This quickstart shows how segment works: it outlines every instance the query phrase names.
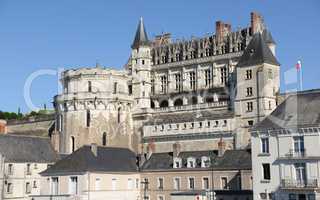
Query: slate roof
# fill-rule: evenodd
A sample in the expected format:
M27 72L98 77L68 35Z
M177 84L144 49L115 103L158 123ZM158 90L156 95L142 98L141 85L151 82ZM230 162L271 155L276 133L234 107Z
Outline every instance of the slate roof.
M5 162L12 162L19 163L23 162L44 163L52 163L58 160L58 156L54 150L49 139L47 138L36 137L15 135L0 135L0 152L5 158Z
M132 48L137 48L141 45L149 45L149 41L147 35L143 21L143 20L141 17L139 23L135 36L134 41L133 40Z
M269 43L276 44L276 43L273 38L269 30L265 29L262 33L262 36L264 40L267 44Z
M156 153L152 154L150 158L144 163L141 170L144 171L152 171L171 170L175 171L176 170L197 170L201 169L208 170L205 168L201 168L201 157L204 156L210 157L212 153L209 151L194 151L190 152L182 152L179 154L179 158L182 158L182 168L173 168L173 152L160 153ZM252 168L251 159L251 153L247 150L227 150L222 157L218 157L216 151L214 155L215 161L214 169L228 170L250 169ZM196 164L197 164L195 168L187 168L187 158L192 157L196 158Z
M76 174L88 172L133 172L137 171L136 162L136 157L135 153L128 149L123 148L107 147L97 147L97 156L95 156L91 150L91 146L84 146L79 149L68 156L65 157L43 172L41 173L42 175L63 174Z
M220 119L224 118L233 117L234 115L235 114L231 111L227 110L221 111L223 110L220 110L216 111L209 111L191 112L187 112L175 114L154 114L151 119L147 122L146 121L145 125L153 125L167 123L180 123L184 122L201 121L211 119Z
M291 94L267 117L253 128L253 130L270 129L295 128L294 127L300 128L303 127L320 126L320 89L316 90L312 90L299 92L295 94Z
M256 33L252 38L251 40L240 59L237 65L239 67L248 66L252 66L264 63L280 66L280 64L277 60L264 40L262 35L260 34L262 33Z

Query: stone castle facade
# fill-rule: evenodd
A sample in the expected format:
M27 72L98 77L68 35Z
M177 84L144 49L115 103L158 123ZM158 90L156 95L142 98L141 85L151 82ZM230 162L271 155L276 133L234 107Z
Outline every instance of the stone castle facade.
M95 143L102 146L127 147L138 153L163 152L173 151L173 146L180 144L182 151L197 151L219 149L219 142L223 139L226 149L245 148L250 144L249 128L271 113L277 107L277 95L280 85L279 77L280 73L280 65L275 56L276 45L265 25L261 16L257 13L251 13L251 26L232 32L231 25L217 21L215 34L189 40L182 40L172 41L169 33L157 36L152 40L148 39L147 33L142 18L139 23L132 47L130 58L124 69L119 70L104 68L98 65L93 68L83 68L67 70L62 73L61 80L63 87L63 92L54 98L54 105L56 112L56 124L52 139L55 148L62 153L70 153L84 145Z

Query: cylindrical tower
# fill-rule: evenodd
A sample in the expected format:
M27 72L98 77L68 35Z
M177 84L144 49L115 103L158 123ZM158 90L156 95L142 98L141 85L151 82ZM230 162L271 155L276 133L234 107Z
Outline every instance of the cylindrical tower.
M135 150L137 145L134 141L135 139L132 130L132 122L131 111L133 103L133 99L128 90L128 84L129 78L126 71L122 71L102 68L79 68L81 69L69 70L64 71L61 76L61 81L63 88L63 93L54 97L54 104L56 112L56 131L59 135L59 153L71 153L82 146L94 143L105 146L125 147Z

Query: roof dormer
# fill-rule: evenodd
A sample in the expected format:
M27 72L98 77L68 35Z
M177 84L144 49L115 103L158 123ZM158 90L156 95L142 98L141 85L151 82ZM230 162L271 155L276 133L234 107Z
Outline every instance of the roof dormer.
M196 159L194 157L191 157L187 158L187 167L190 168L195 168L196 166Z

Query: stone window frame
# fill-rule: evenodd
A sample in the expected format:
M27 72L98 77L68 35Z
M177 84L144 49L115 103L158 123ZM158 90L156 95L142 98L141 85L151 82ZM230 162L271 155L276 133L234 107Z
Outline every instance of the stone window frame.
M179 191L181 190L181 177L173 177L173 189ZM179 180L179 188L176 187L176 182L174 181Z
M188 179L187 184L188 182L188 187L186 187L190 190L195 190L196 186L196 181L195 176L188 176L187 179ZM191 182L190 179L193 179L193 187L194 188L190 187L191 186Z
M210 180L209 176L202 176L201 180L202 184L202 189L205 190L209 189L210 187ZM206 177L208 180L208 188L203 187L205 186L204 181L204 180Z

